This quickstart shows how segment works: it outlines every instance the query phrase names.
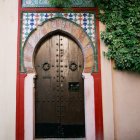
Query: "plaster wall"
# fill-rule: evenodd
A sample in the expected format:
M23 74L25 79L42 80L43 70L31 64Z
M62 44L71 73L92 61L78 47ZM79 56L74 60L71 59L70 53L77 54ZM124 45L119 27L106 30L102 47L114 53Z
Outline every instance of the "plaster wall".
M102 95L103 111L103 124L104 128L103 126L104 132L104 140L114 140L114 125L113 102L113 97L112 80L112 65L111 61L106 59L102 53L107 51L107 48L101 39L100 42L101 42L100 46L101 52L100 50L101 56L101 68L102 84ZM100 31L101 31L105 30L105 26L104 25L100 23Z
M16 60L17 54L16 56L17 48L17 10L17 1L7 0L0 0L0 140L15 140L15 117L16 93Z
M107 49L102 41L101 42L101 64L102 72L101 70L102 76L102 91L103 107L103 111L104 131L104 140L140 140L140 122L139 124L140 118L140 74L136 74L128 72L123 72L115 70L114 69L113 62L107 60L103 55L103 51L107 51ZM105 28L105 26L100 23L100 29L102 32Z
M114 94L113 92L114 99L114 103L115 129L115 139L118 140L140 140L140 122L139 124L140 118L140 73L139 75L137 74L125 72L121 72L113 70L113 86Z

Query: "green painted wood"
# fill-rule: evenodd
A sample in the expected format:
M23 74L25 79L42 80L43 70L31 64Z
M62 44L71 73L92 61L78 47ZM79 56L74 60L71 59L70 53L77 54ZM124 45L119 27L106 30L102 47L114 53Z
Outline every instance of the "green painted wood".
M22 0L22 7L55 7L51 5L50 4L48 0L47 0ZM72 7L94 7L94 5L92 1L93 0L72 0L72 4L73 2ZM62 7L66 7L68 6L64 6Z

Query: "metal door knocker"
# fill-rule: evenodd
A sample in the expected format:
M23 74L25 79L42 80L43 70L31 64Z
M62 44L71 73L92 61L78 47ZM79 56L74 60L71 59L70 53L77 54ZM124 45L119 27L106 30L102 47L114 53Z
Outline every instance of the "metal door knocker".
M42 67L44 71L48 71L50 68L50 64L47 62L45 62Z
M77 69L77 63L76 65L73 61L69 66L69 70L70 68L73 72L74 71Z

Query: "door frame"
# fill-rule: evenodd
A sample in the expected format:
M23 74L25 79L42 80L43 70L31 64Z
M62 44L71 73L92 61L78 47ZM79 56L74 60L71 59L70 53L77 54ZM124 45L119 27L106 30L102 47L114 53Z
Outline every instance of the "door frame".
M94 65L94 54L91 42L82 28L69 21L62 18L56 18L47 21L33 32L32 32L30 36L26 41L24 48L24 53L23 57L25 70L27 71L27 76L25 79L25 83L24 90L25 88L24 97L24 136L24 140L33 140L35 137L35 128L34 123L35 125L35 118L34 120L35 114L35 109L34 111L35 105L35 90L34 79L36 75L36 72L34 66L34 59L35 51L38 47L41 42L46 38L50 37L54 34L59 34L57 33L63 34L67 36L76 42L79 47L81 47L83 55L84 61L84 67L83 72L81 76L83 77L84 81L84 98L85 118L85 132L86 140L95 140L96 135L95 132L95 114L94 93L94 81L91 72ZM90 55L90 58L92 54L92 60L89 64L86 60ZM47 27L48 23L50 25L50 22L53 26L49 26L49 32L43 27ZM67 26L62 25L70 25L69 29ZM72 29L72 28L76 31L74 33ZM75 37L75 33L76 32L78 32L78 36L77 33ZM82 40L86 40L86 44L84 41ZM80 31L81 34L79 34L79 31ZM89 52L91 53L86 53Z
M25 77L30 77L29 76L26 75L28 74L20 72L20 49L21 31L21 13L24 12L37 12L35 11L42 12L61 12L65 11L61 8L23 8L22 5L22 0L18 0L18 28L17 47L17 79L16 98L16 140L24 140L24 99L24 93ZM103 140L103 120L102 101L102 97L101 78L101 69L100 50L100 41L99 26L99 22L97 18L96 21L96 37L98 49L98 72L96 73L91 73L91 74L94 78L94 94L95 100L94 98L95 110L95 118L96 140ZM78 12L95 12L97 15L98 13L98 9L96 8L73 8L73 11ZM30 76L34 77L35 76L30 74ZM30 86L33 87L33 85Z
M35 90L34 79L36 75L37 74L33 73L31 74L27 74L26 78L25 76L24 94L24 140L34 140L35 136ZM95 122L95 113L94 96L94 89L93 84L94 86L94 80L92 75L88 73L82 73L82 74L84 81L84 97L85 119L85 130L86 140L94 140L96 139Z

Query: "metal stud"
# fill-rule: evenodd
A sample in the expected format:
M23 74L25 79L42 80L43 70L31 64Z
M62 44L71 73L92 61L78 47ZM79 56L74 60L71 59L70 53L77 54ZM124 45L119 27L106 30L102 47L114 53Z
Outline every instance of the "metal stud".
M64 79L64 76L62 76L60 77Z

